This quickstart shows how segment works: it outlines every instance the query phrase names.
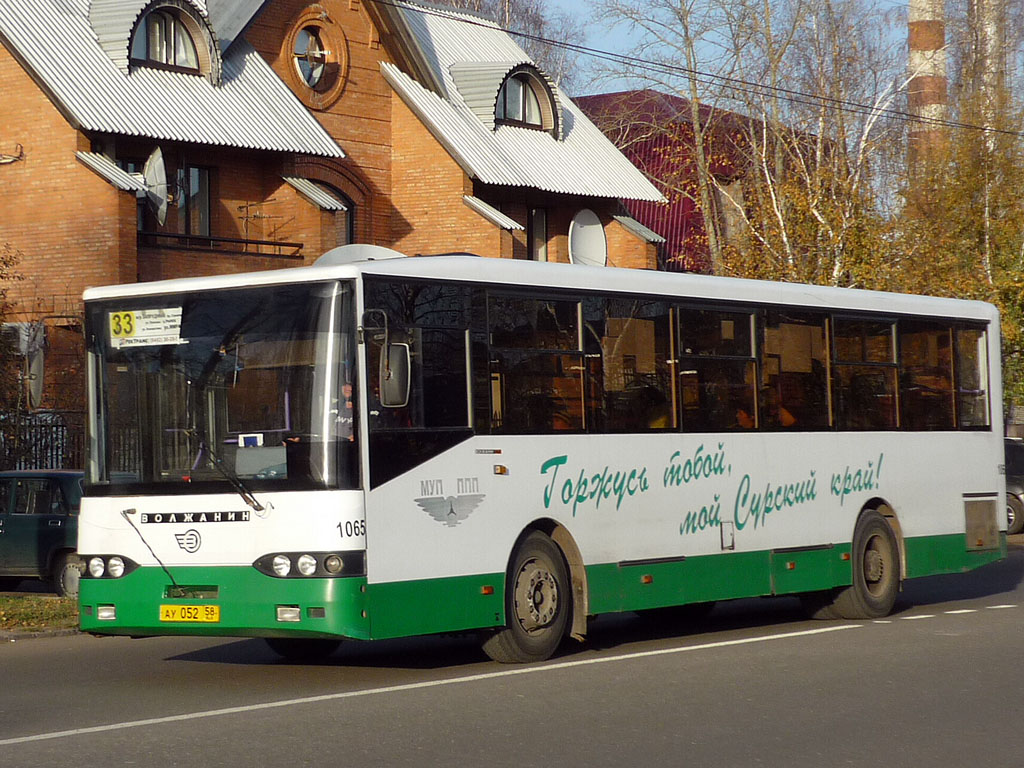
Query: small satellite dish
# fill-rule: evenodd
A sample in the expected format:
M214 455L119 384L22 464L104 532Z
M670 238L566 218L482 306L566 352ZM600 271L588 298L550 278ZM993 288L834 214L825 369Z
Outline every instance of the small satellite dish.
M143 167L143 180L146 188L145 194L160 226L164 225L167 215L169 196L165 165L161 150L158 145L150 154Z
M569 229L569 254L571 263L592 266L607 266L607 243L603 226L598 216L591 209L582 209L572 219Z

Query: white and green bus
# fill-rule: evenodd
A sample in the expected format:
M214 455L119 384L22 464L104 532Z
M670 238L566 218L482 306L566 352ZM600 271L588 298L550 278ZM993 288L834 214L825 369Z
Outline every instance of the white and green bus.
M374 246L346 246L303 268L90 289L85 293L89 391L86 489L79 529L79 550L88 565L80 586L81 627L92 634L260 636L284 656L331 653L340 641L474 631L497 661L523 662L547 659L566 636L584 639L589 616L619 612L691 613L724 599L799 594L813 615L865 619L889 614L903 579L970 570L1006 555L998 314L986 303L681 274L479 258L464 253L410 259Z

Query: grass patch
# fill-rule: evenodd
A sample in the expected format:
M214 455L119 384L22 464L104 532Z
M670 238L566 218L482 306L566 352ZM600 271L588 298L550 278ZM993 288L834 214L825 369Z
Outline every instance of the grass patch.
M77 599L35 595L19 595L15 596L0 596L0 630L9 631L35 631L55 629L77 628L79 616Z

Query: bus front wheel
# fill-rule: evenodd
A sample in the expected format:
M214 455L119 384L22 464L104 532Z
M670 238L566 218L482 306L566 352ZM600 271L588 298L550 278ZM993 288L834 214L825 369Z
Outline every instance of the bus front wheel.
M572 608L567 569L560 550L549 537L536 530L527 535L516 549L507 575L505 595L506 627L487 637L482 648L492 660L503 663L524 663L542 661L550 657L558 647L565 634Z
M883 516L876 511L870 509L862 515L857 524L852 543L852 584L838 592L831 607L838 616L847 619L873 619L885 616L892 611L899 588L900 563L897 543L891 527Z

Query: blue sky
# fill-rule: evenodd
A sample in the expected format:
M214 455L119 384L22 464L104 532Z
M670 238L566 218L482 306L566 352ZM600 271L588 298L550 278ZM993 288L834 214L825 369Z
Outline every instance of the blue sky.
M548 5L553 9L559 10L581 20L586 30L586 39L580 42L588 47L614 53L630 53L632 47L628 33L623 29L610 26L608 22L595 20L589 21L594 14L589 0L548 0ZM581 93L608 92L634 87L624 80L614 82L604 82L591 86L584 85ZM584 59L580 62L585 68L588 62Z
M617 53L630 54L633 49L628 32L623 28L613 26L602 20L587 21L593 17L592 0L546 0L550 9L557 9L583 21L583 25L587 30L586 39L578 42L591 48ZM583 78L581 93L608 92L633 87L628 81L602 81L591 84L586 82L587 78ZM899 8L906 8L908 0L875 0L882 11L886 12ZM892 29L895 39L900 38L906 33L903 24L897 23ZM585 69L588 63L584 57L580 62Z

